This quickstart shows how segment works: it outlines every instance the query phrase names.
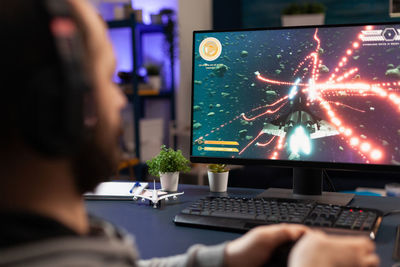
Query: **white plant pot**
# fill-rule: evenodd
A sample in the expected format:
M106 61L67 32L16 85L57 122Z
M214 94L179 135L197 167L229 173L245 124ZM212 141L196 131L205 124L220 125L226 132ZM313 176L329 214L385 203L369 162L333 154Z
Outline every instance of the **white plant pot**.
M319 14L309 14L289 15L282 15L281 19L282 25L282 26L286 27L287 26L294 26L315 25L323 25L325 20L325 16L324 12Z
M168 172L164 173L160 173L160 178L161 186L162 190L171 192L175 192L178 191L179 173L180 172Z
M159 91L161 87L161 78L158 74L157 76L148 76L148 84L150 85L151 89L156 90L154 91Z
M229 171L220 173L216 173L209 171L208 172L208 177L210 189L211 192L225 192L227 191L227 187L228 181Z

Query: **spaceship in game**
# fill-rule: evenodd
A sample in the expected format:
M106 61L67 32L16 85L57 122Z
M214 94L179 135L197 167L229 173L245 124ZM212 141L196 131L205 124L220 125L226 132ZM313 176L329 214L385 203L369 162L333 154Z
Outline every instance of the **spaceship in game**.
M340 134L333 125L314 114L308 107L309 102L307 99L307 95L303 92L306 90L298 90L298 84L300 80L299 78L291 89L289 94L289 98L291 107L289 112L281 116L277 119L268 123L264 124L262 131L265 134L288 138L292 152L297 153L302 152L305 154L309 154L311 149L310 139L314 139L337 135ZM313 97L309 93L308 98Z

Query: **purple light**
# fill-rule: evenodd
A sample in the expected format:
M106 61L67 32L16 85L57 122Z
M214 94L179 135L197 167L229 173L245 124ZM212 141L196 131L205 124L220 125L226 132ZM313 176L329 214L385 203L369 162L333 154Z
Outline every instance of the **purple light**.
M131 34L131 30L128 28L123 28L119 29L113 29L109 30L109 35L111 39L116 56L117 62L116 72L121 71L127 71L127 72L131 71L133 66L132 61L132 53ZM115 72L113 80L116 82L120 82L120 79Z
M132 0L132 7L135 9L141 9L142 11L143 17L143 21L146 25L151 23L150 16L152 14L158 14L160 9L166 8L173 9L177 14L178 6L178 1L176 0L151 0L153 1L145 0Z
M169 62L169 57L167 53L167 46L163 33L146 34L142 39L143 52L142 56L144 65L150 63L156 64L162 66L163 70L162 75L168 85L170 77ZM115 82L121 82L117 74L118 71L132 71L133 64L132 61L132 54L131 33L129 28L122 28L120 29L113 29L109 30L109 35L112 42L117 61L117 65L116 72L113 78ZM150 24L150 14L158 14L161 9L166 8L173 9L177 14L178 4L178 0L132 0L132 7L135 9L142 9L143 21L146 24ZM98 9L102 16L106 20L112 20L114 7L122 4L107 3L103 3L99 5Z

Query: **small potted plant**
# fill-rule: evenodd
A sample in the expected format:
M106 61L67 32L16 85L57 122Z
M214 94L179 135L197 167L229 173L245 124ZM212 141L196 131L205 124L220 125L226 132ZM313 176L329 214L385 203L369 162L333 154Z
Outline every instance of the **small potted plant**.
M228 179L229 173L229 169L227 169L226 164L211 164L209 165L208 166L208 178L211 192L226 192L227 190Z
M164 8L159 11L159 15L163 18L162 19L163 24L167 24L168 22L168 20L170 20L174 14L175 13L173 9L168 8Z
M282 10L282 15L281 19L282 23L282 26L289 26L312 25L320 25L324 24L325 16L325 7L322 3L312 2L310 3L306 3L300 4L296 3L292 3Z
M146 68L147 76L148 80L147 78L148 83L153 90L158 91L160 90L161 86L160 68L158 65L152 64L148 64L144 67Z
M149 173L154 176L160 177L161 186L163 190L172 192L176 192L178 190L179 172L186 172L190 171L189 161L183 156L181 150L176 151L171 148L166 148L166 146L162 144L160 153L156 156L150 160L146 161L149 168Z

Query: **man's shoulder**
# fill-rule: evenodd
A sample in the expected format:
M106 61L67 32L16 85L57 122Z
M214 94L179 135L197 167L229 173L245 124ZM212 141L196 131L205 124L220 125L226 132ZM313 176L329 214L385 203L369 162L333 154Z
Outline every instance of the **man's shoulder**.
M54 219L35 213L24 211L0 211L0 250L8 248L36 242L56 237L79 236L76 232Z
M0 266L11 266L15 265L22 266L109 266L135 266L135 262L138 257L132 243L125 240L111 238L103 236L68 236L49 239L9 248L3 249L0 253Z
M5 219L0 224L0 235L3 242L0 247L0 266L11 266L15 265L22 266L62 266L66 265L71 266L101 266L105 265L126 266L133 266L138 257L134 244L133 237L109 223L102 220L90 217L90 232L86 235L79 235L67 227L50 218L44 217L36 214L20 213L8 213L1 217Z

